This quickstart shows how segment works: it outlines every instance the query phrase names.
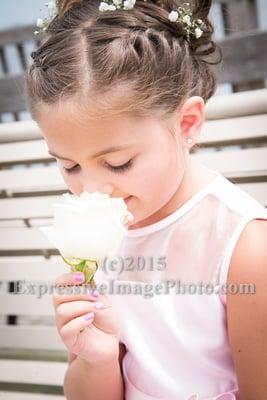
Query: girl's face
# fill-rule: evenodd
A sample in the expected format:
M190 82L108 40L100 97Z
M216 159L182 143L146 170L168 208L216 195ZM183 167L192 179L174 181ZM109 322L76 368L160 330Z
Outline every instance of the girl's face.
M56 158L60 172L69 190L76 195L80 195L85 189L89 192L97 191L108 194L112 197L123 197L126 201L127 207L134 217L134 221L128 223L128 227L141 227L155 222L163 216L161 211L175 193L181 182L184 172L184 151L177 141L177 137L172 135L165 124L153 118L137 119L130 117L120 117L107 120L92 121L85 118L77 108L69 107L67 103L63 103L59 108L48 107L42 108L38 122L47 144L49 153Z

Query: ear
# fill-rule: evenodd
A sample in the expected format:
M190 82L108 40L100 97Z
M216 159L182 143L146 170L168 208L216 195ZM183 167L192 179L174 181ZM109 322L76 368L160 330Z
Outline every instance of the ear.
M180 111L180 123L181 133L182 139L186 147L190 148L198 142L202 127L204 123L205 119L205 104L203 98L199 96L193 96L188 99L183 105Z

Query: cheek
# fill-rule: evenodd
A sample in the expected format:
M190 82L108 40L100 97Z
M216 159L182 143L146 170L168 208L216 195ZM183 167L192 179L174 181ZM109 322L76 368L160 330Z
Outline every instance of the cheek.
M174 152L173 152L164 157L160 154L159 156L153 156L153 159L138 174L139 178L138 187L137 189L143 199L153 202L163 201L163 199L168 199L177 188L181 181L183 176L184 170L182 159L178 158Z

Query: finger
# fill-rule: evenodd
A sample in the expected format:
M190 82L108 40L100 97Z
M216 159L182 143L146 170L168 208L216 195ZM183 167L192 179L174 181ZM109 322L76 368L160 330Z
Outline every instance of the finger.
M59 332L62 339L66 345L69 349L73 348L77 340L80 333L80 331L84 330L86 327L90 327L92 324L94 320L94 314L93 312L89 312L82 315L73 319L66 324L62 326L62 327Z
M61 329L61 327L69 322L73 319L90 312L96 312L98 313L107 308L110 306L105 306L105 304L101 302L79 301L72 301L74 302L62 303L57 307L56 311L57 323L58 329Z
M65 273L56 278L55 282L54 282L56 286L59 285L78 285L84 282L84 274L81 272L68 272L70 273Z
M100 295L98 291L94 288L93 288L89 285L70 285L66 286L56 286L53 295L53 300L54 308L56 309L59 305L59 304L72 301L84 300L85 301L97 301L100 299Z

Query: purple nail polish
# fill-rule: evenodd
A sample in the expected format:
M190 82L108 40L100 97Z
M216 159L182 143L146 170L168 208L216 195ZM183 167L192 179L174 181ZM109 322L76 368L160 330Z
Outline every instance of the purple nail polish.
M74 279L79 282L82 282L84 279L83 273L77 273L75 274L74 275Z
M97 309L103 309L104 308L104 304L100 302L97 302L93 304L93 307Z
M95 313L91 312L87 314L82 318L87 321L94 319L92 318L94 318L94 314Z
M96 298L99 296L99 293L95 288L92 292L92 296Z

